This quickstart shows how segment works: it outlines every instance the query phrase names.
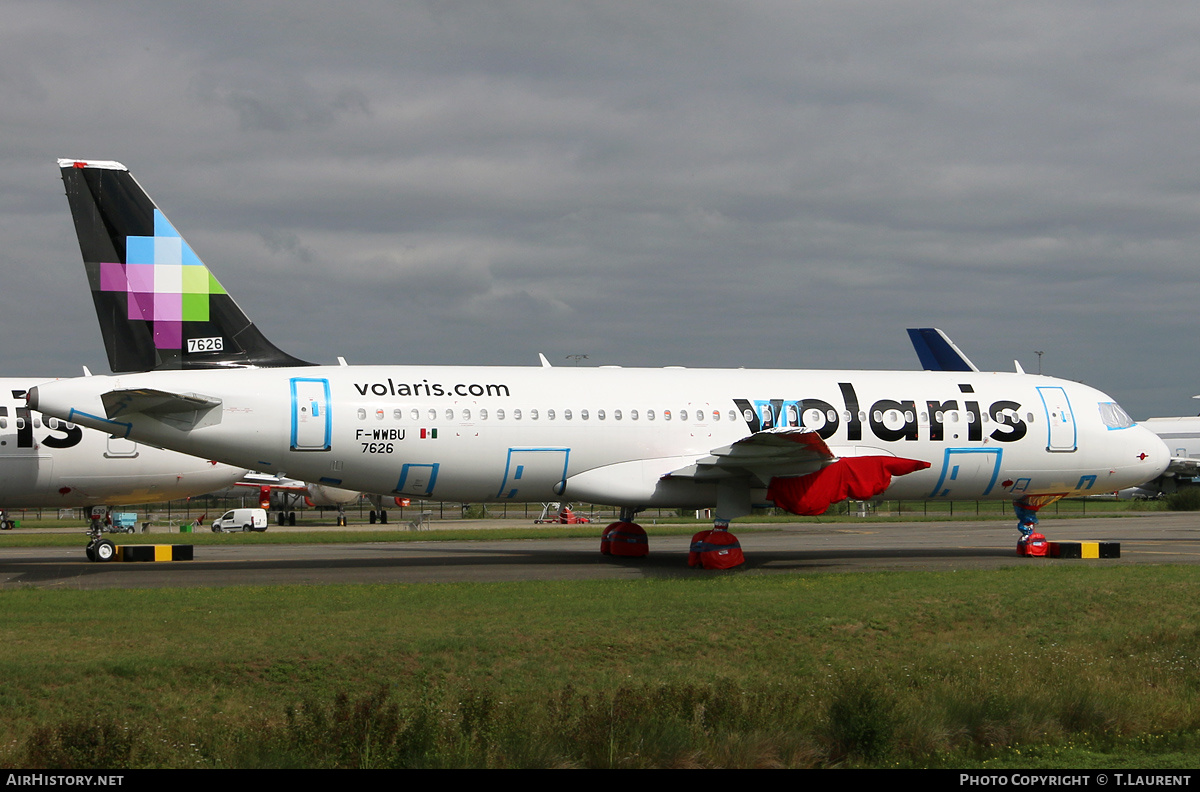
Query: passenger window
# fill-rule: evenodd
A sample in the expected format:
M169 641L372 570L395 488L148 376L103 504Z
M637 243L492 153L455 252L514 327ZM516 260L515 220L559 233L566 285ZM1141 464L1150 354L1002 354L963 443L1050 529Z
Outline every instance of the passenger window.
M569 409L565 409L563 413L564 420L571 420L572 416L572 411Z
M464 408L462 411L462 419L465 421L469 421L471 418L471 413L470 409Z
M419 409L413 408L410 412L411 419L414 421L419 421Z
M597 418L602 421L605 420L605 411L601 409L597 411Z
M501 408L496 408L495 415L497 420L503 420L505 416L504 410Z
M555 420L555 409L547 409L547 420Z
M522 417L522 411L518 408L513 410L512 416L514 420L520 420Z
M447 408L445 411L445 417L447 421L452 421L454 417L454 412L452 408Z
M357 408L357 416L359 420L365 421L367 416L365 408ZM18 419L18 428L20 428L20 419Z
M671 411L667 410L663 410L663 418L666 422L671 420Z
M393 419L398 421L402 419L402 410L398 408L393 411Z
M431 421L436 421L437 417L436 409L430 408L428 411L428 419Z
M631 410L630 414L631 420L636 421L638 420L638 411L636 410Z
M618 409L614 411L614 420L620 421L622 418L622 411Z
M486 408L481 408L479 412L479 420L486 420L488 416L488 412Z
M588 420L589 416L589 411L586 409L582 409L580 413L581 420Z
M382 408L376 409L376 416L377 420L383 420L385 416L385 412Z
M531 409L529 416L531 420L538 420L539 415L537 409Z
M648 421L652 421L655 419L655 415L654 410L646 410L646 416Z

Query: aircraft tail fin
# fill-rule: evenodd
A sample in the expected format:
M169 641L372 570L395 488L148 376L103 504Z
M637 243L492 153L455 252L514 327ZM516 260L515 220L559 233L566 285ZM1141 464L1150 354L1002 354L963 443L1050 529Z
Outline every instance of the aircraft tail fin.
M122 164L115 162L60 159L59 163L111 368L115 373L175 369L302 366L311 365L277 349L247 317Z
M980 371L943 331L937 328L909 328L907 332L924 369L932 371Z

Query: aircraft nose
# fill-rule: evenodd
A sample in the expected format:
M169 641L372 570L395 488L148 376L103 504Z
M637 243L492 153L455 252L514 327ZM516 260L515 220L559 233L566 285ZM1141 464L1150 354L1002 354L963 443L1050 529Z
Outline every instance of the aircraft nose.
M1144 463L1144 469L1147 474L1146 481L1154 478L1165 472L1171 461L1171 452L1165 441L1156 434L1143 426L1137 426L1138 433L1134 444L1136 451L1134 455L1136 460Z

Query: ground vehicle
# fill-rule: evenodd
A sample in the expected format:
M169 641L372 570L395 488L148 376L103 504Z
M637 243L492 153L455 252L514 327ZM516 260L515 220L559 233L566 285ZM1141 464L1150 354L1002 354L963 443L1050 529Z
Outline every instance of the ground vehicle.
M261 508L241 508L228 511L212 523L212 532L250 531L263 532L267 530L268 523L267 512Z

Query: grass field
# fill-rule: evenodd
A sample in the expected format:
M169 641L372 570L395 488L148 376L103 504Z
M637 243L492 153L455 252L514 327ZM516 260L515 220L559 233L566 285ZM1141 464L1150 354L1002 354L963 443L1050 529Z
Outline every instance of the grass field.
M1193 567L1132 566L776 576L740 574L677 580L135 590L99 593L24 589L0 591L1 763L8 767L702 767L707 766L1194 767L1200 764L1200 573Z

